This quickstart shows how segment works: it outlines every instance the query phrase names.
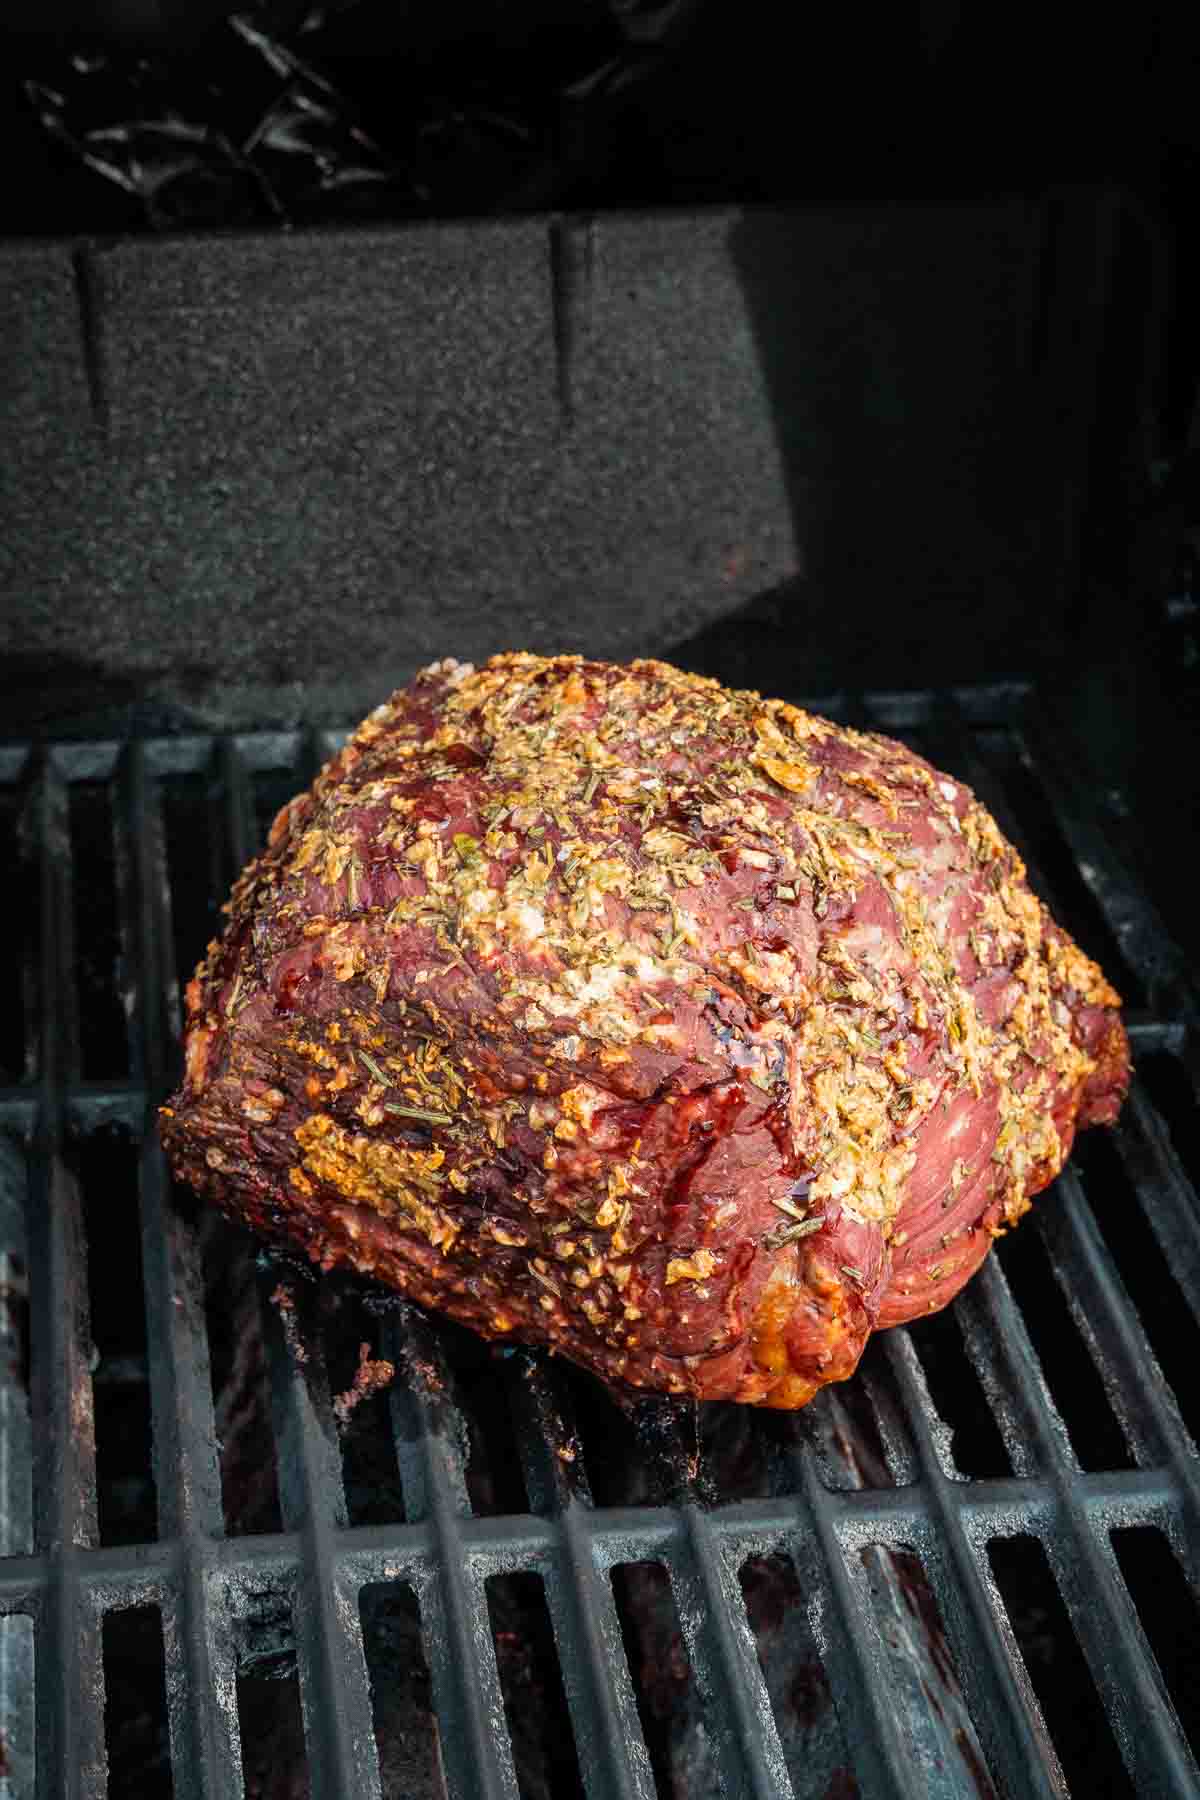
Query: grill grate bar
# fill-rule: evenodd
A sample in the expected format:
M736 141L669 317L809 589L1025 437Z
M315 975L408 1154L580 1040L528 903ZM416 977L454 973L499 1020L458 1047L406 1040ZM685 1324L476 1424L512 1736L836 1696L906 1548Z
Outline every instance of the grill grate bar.
M821 1487L821 1507L831 1538L851 1551L871 1542L901 1547L922 1531L928 1515L925 1488L919 1483L911 1488L832 1492ZM946 1497L972 1538L1001 1538L1052 1522L1056 1499L1051 1485L1038 1479L1004 1478L949 1484ZM433 1527L428 1522L361 1526L336 1535L338 1567L359 1584L421 1574L435 1569L437 1552ZM1159 1468L1081 1474L1077 1479L1078 1501L1101 1532L1118 1525L1158 1524L1178 1499L1170 1473ZM642 1555L669 1555L682 1529L678 1514L669 1507L576 1510L575 1529L601 1568ZM133 1605L148 1588L166 1591L175 1575L180 1544L171 1540L132 1549L123 1545L78 1552L75 1573L81 1590L111 1597L112 1604ZM555 1523L538 1517L503 1515L460 1520L461 1549L488 1575L550 1565L558 1542ZM294 1532L204 1542L204 1565L213 1578L236 1583L260 1574L286 1588L297 1581L302 1545ZM746 1554L768 1553L795 1538L797 1500L789 1497L730 1502L707 1513L711 1530L743 1547ZM53 1578L53 1559L45 1554L0 1560L0 1616L34 1611Z
M141 1171L142 1240L156 1488L160 1531L178 1541L178 1582L164 1606L164 1629L175 1679L168 1682L168 1711L177 1799L216 1800L240 1790L241 1767L228 1610L208 1574L212 1541L220 1537L223 1525L207 1340L204 1330L203 1283L194 1235L170 1204L163 1157L156 1139L148 1135L143 1144ZM211 1693L219 1699L214 1707L200 1698Z
M990 1258L959 1302L967 1316L968 1349L990 1396L1020 1394L1017 1404L1036 1459L1058 1491L1055 1529L1042 1531L1042 1539L1077 1637L1114 1726L1131 1776L1139 1793L1195 1795L1198 1774L1106 1537L1095 1532L1077 1498L1078 1465L1046 1389L1037 1357L999 1264ZM997 1413L1006 1436L1014 1414L1000 1406Z
M303 1369L298 1367L287 1345L277 1307L266 1291L274 1286L277 1272L269 1269L263 1273L261 1302L271 1385L273 1430L276 1444L280 1506L285 1530L302 1532L307 1524L318 1523L323 1531L346 1527L347 1517L341 1459L326 1367L307 1292L295 1294L292 1300L303 1336L305 1360Z
M450 1404L450 1377L434 1334L412 1307L400 1306L385 1321L385 1353L405 1377L391 1389L391 1413L407 1516L431 1523L437 1552L435 1566L421 1569L418 1590L429 1667L434 1688L443 1768L450 1800L518 1800L517 1781L504 1719L504 1705L487 1611L483 1571L465 1545L462 1522L469 1509L465 1478L466 1442L462 1415Z
M302 1553L293 1592L293 1620L312 1800L378 1800L380 1782L357 1593L339 1581L335 1550L336 1534L347 1522L340 1452L319 1333L312 1329L305 1334L306 1364L301 1370L287 1346L280 1317L267 1292L274 1279L269 1273L262 1278L260 1298L269 1371L279 1497L283 1526L298 1534ZM218 752L224 807L225 846L234 872L243 868L253 849L253 810L248 773L236 742L226 739Z
M846 1496L830 1492L820 1480L813 1453L799 1446L793 1459L800 1499L792 1505L792 1524L785 1541L800 1580L812 1594L819 1612L825 1673L848 1739L856 1745L856 1772L865 1800L923 1800L927 1787L910 1760L896 1713L888 1698L888 1675L878 1630L869 1611L860 1608L839 1529L838 1502ZM906 1537L919 1527L919 1515L903 1528ZM867 1542L877 1539L874 1530L867 1533ZM796 1529L797 1511L805 1523Z
M1036 1699L1011 1658L1008 1640L998 1617L994 1587L983 1565L981 1544L967 1529L953 1498L954 1475L943 1433L908 1331L895 1331L887 1334L887 1355L913 1437L926 1490L932 1529L926 1527L924 1548L931 1579L940 1602L964 1692L991 1769L1006 1790L1023 1795L1057 1795L1063 1792L1061 1770Z
M559 1515L575 1500L590 1510L594 1504L580 1439L569 1400L555 1383L552 1368L534 1352L515 1348L508 1362L509 1376L508 1393L527 1496L533 1512Z
M1054 1272L1076 1322L1105 1381L1127 1439L1143 1467L1166 1466L1179 1487L1185 1530L1171 1518L1176 1547L1200 1588L1200 1463L1172 1393L1087 1204L1079 1178L1069 1166L1058 1177L1055 1204L1039 1213L1039 1225L1050 1252Z
M669 1561L680 1621L691 1664L705 1708L705 1718L724 1792L733 1799L773 1800L789 1791L790 1783L776 1725L738 1583L725 1543L709 1527L708 1518L692 1498L682 1504L687 1555L679 1543Z
M180 1800L226 1800L242 1791L242 1766L236 1702L235 1659L232 1624L234 1612L227 1589L206 1570L203 1548L191 1537L180 1545L176 1580L163 1600L162 1621L167 1674L167 1706L174 1794Z
M45 758L35 775L23 823L37 850L41 931L36 987L40 1025L38 1102L31 1149L28 1232L30 1264L31 1400L34 1420L34 1545L49 1559L48 1579L35 1611L35 1677L36 1777L39 1796L81 1797L102 1792L105 1778L102 1652L97 1614L82 1607L77 1573L78 1553L97 1540L94 1420L89 1364L90 1336L82 1212L78 1189L62 1158L63 1082L78 1070L78 1036L71 970L71 858L66 790L50 760Z
M1141 1210L1164 1255L1194 1319L1200 1324L1200 1199L1179 1162L1162 1119L1135 1077L1122 1115L1111 1129L1112 1138Z
M229 1609L207 1575L205 1545L222 1534L223 1521L200 1261L194 1233L170 1203L165 1162L157 1140L153 1107L143 1100L140 1202L155 1479L160 1533L179 1539L178 1584L168 1591L163 1610L164 1641L175 1679L168 1682L168 1718L176 1791L181 1800L218 1800L241 1789L241 1770ZM144 746L134 741L124 751L118 777L117 849L118 899L130 990L133 1059L151 1094L164 1090L176 1035L163 999L175 989L170 968L169 893L158 783L148 774Z
M144 1092L136 1124L142 1138L140 1193L155 1467L161 1535L221 1537L223 1520L200 1260L194 1232L170 1203L169 1180L157 1137L154 1111ZM118 817L118 896L127 966L130 970L134 1057L152 1091L162 1091L177 1055L172 1019L163 1010L160 997L174 987L170 966L169 898L158 787L148 774L143 746L134 742L125 752Z
M340 1576L336 1549L338 1529L347 1523L340 1455L326 1374L315 1331L305 1334L307 1364L302 1372L290 1354L276 1308L263 1294L263 1305L282 1516L285 1527L299 1533L300 1560L293 1600L294 1626L313 1800L377 1800L381 1790L356 1587Z
M607 1570L600 1568L580 1516L580 1504L572 1501L559 1520L555 1558L547 1567L546 1586L579 1758L587 1793L598 1800L654 1800L655 1786L622 1641L621 1627Z
M579 1437L552 1384L550 1371L542 1360L525 1352L514 1358L510 1394L527 1493L533 1509L550 1515L556 1553L546 1565L545 1584L584 1785L593 1800L654 1800L655 1786L623 1645L620 1624L607 1571L602 1571L586 1529L592 1501Z
M82 1608L74 1574L74 1558L70 1549L59 1552L55 1574L35 1619L34 1714L36 1741L36 1792L40 1800L97 1800L106 1793L107 1760L103 1729L104 1682L99 1614Z
M1187 1043L1187 1028L1181 1021L1163 1021L1135 1010L1125 1012L1126 1029L1135 1057L1139 1054L1157 1051L1168 1051L1177 1055L1184 1051Z

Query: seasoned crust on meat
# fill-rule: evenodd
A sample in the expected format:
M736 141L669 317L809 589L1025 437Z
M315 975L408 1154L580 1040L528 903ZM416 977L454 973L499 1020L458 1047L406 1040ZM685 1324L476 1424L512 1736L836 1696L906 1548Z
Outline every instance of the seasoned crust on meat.
M186 1077L161 1122L175 1172L261 1232L292 1241L323 1265L362 1270L491 1337L547 1343L612 1383L792 1408L854 1369L870 1331L944 1306L1062 1165L1077 1126L1113 1118L1128 1080L1128 1052L1115 992L1028 890L1021 860L970 792L901 745L652 661L618 665L510 653L483 666L438 663L369 717L313 785L277 816L266 849L235 885L228 928L189 984Z

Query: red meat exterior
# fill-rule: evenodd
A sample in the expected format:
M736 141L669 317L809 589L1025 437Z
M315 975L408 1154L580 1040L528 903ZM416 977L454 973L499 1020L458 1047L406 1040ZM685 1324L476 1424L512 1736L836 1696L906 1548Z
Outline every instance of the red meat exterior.
M969 791L900 745L650 661L621 666L512 653L483 666L436 664L375 712L306 792L276 818L267 848L235 885L228 927L189 985L185 1082L161 1118L175 1173L263 1234L298 1246L322 1266L360 1270L492 1338L544 1343L615 1385L793 1408L854 1370L870 1331L943 1307L1064 1163L1077 1127L1115 1117L1129 1074L1118 996L1027 889L1022 862Z

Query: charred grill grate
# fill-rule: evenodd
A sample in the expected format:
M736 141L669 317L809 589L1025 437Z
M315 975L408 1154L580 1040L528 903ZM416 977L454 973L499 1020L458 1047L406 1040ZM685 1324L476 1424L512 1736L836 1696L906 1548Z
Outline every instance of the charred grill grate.
M28 904L11 929L1 988L0 1282L0 1791L78 1796L120 1791L128 1731L117 1623L153 1644L143 1738L164 1737L154 1775L136 1789L223 1800L240 1791L345 1796L434 1793L510 1800L519 1793L799 1795L1062 1794L1068 1774L1110 1793L1197 1794L1187 1623L1200 1579L1200 1474L1190 1393L1200 1320L1200 1217L1186 1167L1195 1149L1194 1005L1185 972L1100 819L1016 688L819 703L827 712L897 733L972 784L1026 851L1036 885L1127 994L1139 1075L1112 1139L1089 1146L944 1319L876 1339L855 1382L794 1418L649 1404L632 1425L572 1372L521 1352L491 1358L401 1304L347 1299L351 1324L398 1373L339 1434L320 1329L304 1321L329 1295L233 1241L261 1330L261 1418L248 1429L262 1494L235 1518L229 1420L213 1400L230 1289L204 1283L209 1221L172 1196L154 1134L154 1110L177 1066L180 964L217 925L217 902L277 805L310 777L337 740L304 731L11 747L0 752L0 807L11 886ZM253 1700L265 1677L295 1673L304 1728L290 1785L270 1785ZM422 1661L437 1729L381 1724L390 1678ZM536 1655L529 1640L515 1576L530 1581L550 1620ZM559 1749L520 1749L543 1707L563 1710ZM1053 1693L1071 1680L1092 1710L1079 1729ZM392 1663L368 1664L375 1638L392 1631ZM1156 1588L1174 1608L1165 1636L1155 1612Z

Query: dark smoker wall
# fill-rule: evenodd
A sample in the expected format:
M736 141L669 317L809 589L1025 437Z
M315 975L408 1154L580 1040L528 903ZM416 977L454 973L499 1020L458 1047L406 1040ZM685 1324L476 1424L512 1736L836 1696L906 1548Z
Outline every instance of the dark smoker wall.
M11 247L1 289L8 417L2 528L11 652L85 666L206 724L354 710L440 653L477 657L512 644L620 655L666 650L707 631L730 678L765 629L782 657L771 676L804 693L863 679L878 684L1023 675L1063 650L1086 517L1115 262L1148 251L1120 195L1082 193L1049 210L1018 198L971 205L606 216L595 222L527 222Z

